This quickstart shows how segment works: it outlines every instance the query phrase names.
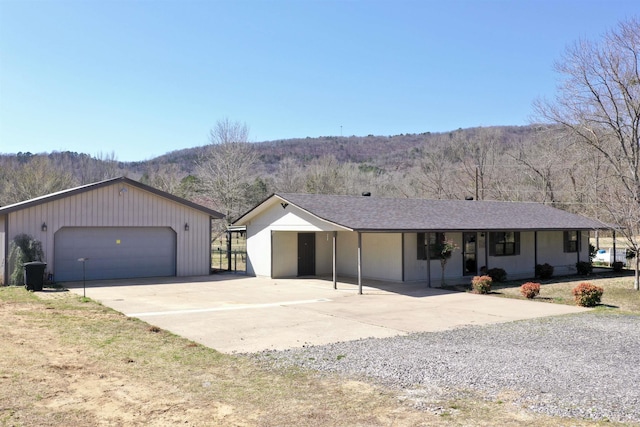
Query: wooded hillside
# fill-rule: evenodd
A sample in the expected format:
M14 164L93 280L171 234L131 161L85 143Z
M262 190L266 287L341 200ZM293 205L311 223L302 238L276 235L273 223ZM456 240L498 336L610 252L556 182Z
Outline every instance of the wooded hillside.
M510 200L542 202L592 217L604 215L597 207L595 196L600 181L606 178L606 169L601 159L576 147L570 137L558 128L537 126L460 129L444 133L403 134L392 136L364 136L304 138L245 144L250 151L244 153L249 167L243 175L235 178L239 185L232 190L241 193L241 202L228 209L221 205L222 195L209 191L203 186L202 165L210 161L212 154L221 149L221 143L171 152L151 160L140 162L117 162L117 154L91 156L84 153L60 152L42 154L22 153L0 156L0 204L5 205L62 189L123 175L212 207L236 216L273 192L303 192L353 194L369 191L375 196L456 199L471 197L488 200Z

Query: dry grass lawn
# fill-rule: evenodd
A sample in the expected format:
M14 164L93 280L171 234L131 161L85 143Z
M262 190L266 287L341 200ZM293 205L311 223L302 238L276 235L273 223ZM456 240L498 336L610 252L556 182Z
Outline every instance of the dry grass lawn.
M267 371L241 356L225 355L118 313L92 301L64 292L30 293L19 287L0 287L1 354L0 361L0 426L164 426L168 425L215 426L506 426L568 426L615 425L615 423L545 417L530 412L509 402L508 395L496 402L479 396L453 401L430 402L430 410L419 410L400 400L395 393L366 383L340 378L320 378L312 373L289 370L278 372ZM543 298L560 298L564 291L554 290L553 285L545 285ZM604 293L611 295L616 286L613 280Z
M571 290L580 283L586 282L604 288L600 309L614 308L625 312L640 313L640 292L633 290L633 272L629 270L622 274L595 274L588 276L570 276L552 279L545 281L531 280L541 284L540 294L533 299L537 301L575 305L574 299ZM503 283L493 283L492 288L492 294L513 298L525 299L520 292L520 286L526 281L522 280Z

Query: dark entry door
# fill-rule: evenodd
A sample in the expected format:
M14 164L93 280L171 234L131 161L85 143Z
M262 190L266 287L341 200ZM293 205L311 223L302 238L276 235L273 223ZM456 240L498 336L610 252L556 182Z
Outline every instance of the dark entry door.
M315 275L315 233L298 233L298 276L311 276Z
M463 266L463 273L465 276L476 275L477 273L477 245L476 241L477 233L463 233L463 257L464 261Z

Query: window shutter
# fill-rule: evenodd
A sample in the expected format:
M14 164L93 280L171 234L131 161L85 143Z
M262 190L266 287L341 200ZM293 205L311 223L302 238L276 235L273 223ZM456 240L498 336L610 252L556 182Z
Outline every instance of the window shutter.
M496 254L495 246L496 244L496 233L494 232L490 232L489 235L489 255L491 256L495 256Z
M520 253L520 232L514 232L514 239L515 245L514 243L515 249L515 255L519 255Z
M417 233L417 259L420 260L425 260L426 258L425 234L426 233Z
M576 231L577 235L576 250L579 254L581 251L582 232L582 231Z

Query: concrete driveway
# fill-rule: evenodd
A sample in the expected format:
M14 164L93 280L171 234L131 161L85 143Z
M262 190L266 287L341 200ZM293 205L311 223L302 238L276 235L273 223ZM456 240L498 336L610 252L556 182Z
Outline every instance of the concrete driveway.
M86 283L86 296L129 316L134 317L222 352L253 352L268 349L283 349L373 337L380 338L424 331L439 331L467 325L479 325L580 312L586 309L563 305L428 289L424 285L392 284L381 283L363 287L364 295L358 295L356 285L338 282L338 290L333 290L333 282L319 279L267 279L223 274L203 277L139 279L91 282ZM83 282L65 284L73 292L83 295Z

